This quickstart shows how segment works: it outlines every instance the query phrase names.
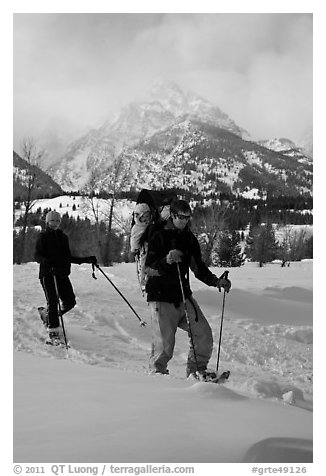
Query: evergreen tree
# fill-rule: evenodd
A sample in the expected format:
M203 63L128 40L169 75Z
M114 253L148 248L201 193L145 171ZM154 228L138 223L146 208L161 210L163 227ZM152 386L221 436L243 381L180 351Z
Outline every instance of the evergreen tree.
M277 256L278 245L275 239L275 233L271 223L269 222L266 224L262 224L255 227L252 231L251 235L252 239L252 243L247 251L248 254L253 261L257 261L261 268L265 263L273 261Z
M225 267L239 267L244 263L244 259L240 244L240 235L236 232L231 232L225 231L220 234L218 245L215 251L214 255L214 264Z
M239 233L234 231L231 235L231 257L230 266L233 267L238 267L244 264L245 259L242 250L240 243L241 239L241 237Z
M13 263L20 264L23 262L29 262L34 261L35 245L40 233L38 230L33 227L26 229L24 240L25 240L24 249L24 258L22 262L20 256L22 233L21 228L18 232L14 230L13 235Z

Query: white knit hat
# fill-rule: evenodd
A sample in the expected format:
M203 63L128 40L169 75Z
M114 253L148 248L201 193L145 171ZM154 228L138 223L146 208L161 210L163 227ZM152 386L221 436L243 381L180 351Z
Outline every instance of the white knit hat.
M45 218L46 224L51 220L55 219L59 219L61 222L61 215L56 211L49 211L46 216L46 220Z
M142 216L144 213L149 212L150 212L150 206L145 203L138 203L135 208L134 213L138 215L138 216Z

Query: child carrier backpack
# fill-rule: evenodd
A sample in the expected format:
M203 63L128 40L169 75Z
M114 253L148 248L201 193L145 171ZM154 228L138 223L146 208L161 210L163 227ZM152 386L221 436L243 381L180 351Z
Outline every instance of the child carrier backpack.
M135 255L136 271L138 280L143 296L145 295L146 291L147 273L145 265L148 247L148 242L151 236L155 231L157 229L165 223L164 218L162 218L161 213L165 206L169 206L171 202L177 198L176 193L172 190L154 190L142 189L137 198L137 204L146 203L150 208L152 217L151 221L144 231L140 239L140 246L139 250ZM135 226L135 218L133 212L131 227Z

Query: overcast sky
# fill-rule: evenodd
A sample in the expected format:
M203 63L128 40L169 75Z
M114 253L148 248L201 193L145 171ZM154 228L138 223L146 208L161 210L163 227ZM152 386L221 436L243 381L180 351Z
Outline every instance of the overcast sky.
M27 136L39 137L47 129L62 132L62 139L67 140L75 134L100 125L124 104L141 96L153 80L161 77L175 81L182 87L193 90L217 105L239 125L247 130L254 139L285 137L297 141L307 129L312 128L312 14L284 13L236 13L232 14L208 13L173 13L169 14L135 13L116 14L112 13L85 14L73 13L16 13L14 17L14 145Z

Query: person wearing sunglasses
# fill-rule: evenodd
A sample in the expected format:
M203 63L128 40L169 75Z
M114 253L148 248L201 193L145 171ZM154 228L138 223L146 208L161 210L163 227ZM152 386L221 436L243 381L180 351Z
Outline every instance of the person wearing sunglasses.
M227 293L231 287L231 282L224 278L220 279L210 271L202 259L199 243L197 239L190 229L190 222L192 214L191 208L188 202L184 200L176 200L170 206L170 216L163 227L152 235L148 245L148 249L145 266L156 271L156 275L149 276L146 284L147 300L151 309L153 342L150 360L150 370L154 373L169 374L167 366L173 355L175 343L175 335L178 328L187 332L190 338L188 322L189 318L191 330L190 348L188 356L186 372L187 376L195 375L198 370L204 377L213 349L213 340L211 328L196 300L193 298L189 280L189 270L191 269L195 277L209 286L224 288ZM183 299L185 297L186 311Z

